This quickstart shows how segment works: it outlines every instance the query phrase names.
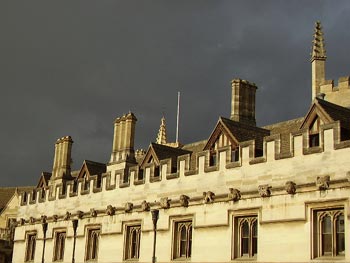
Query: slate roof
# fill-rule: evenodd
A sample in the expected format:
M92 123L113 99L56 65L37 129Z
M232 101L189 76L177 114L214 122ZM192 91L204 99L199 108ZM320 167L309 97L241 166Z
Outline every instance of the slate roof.
M350 129L350 109L340 106L324 100L317 98L316 97L316 101L325 111L334 121L340 121L341 126L345 128Z
M304 121L304 117L300 117L302 118L298 118L278 123L262 127L266 129L270 130L270 135L280 134L281 142L281 153L288 153L290 150L290 134L299 130L299 128L303 122Z
M52 175L52 173L46 172L42 172L42 173L38 182L37 187L38 188L43 187L47 187L48 185L48 183Z
M220 117L222 121L236 139L240 142L248 141L251 140L255 140L256 148L258 149L262 149L263 145L263 138L266 136L270 135L270 131L266 129L248 125L243 123L238 122L222 117Z
M190 170L195 169L196 159L196 153L203 151L204 148L207 143L207 140L202 140L204 141L201 141L189 144L183 146L182 149L185 150L192 152L190 159Z
M190 151L179 148L176 148L168 146L155 143L151 143L150 148L149 146L148 152L151 151L153 151L159 161L162 160L170 158L172 159L172 166L176 166L177 162L177 157L183 155L191 153ZM143 166L145 160L144 159L141 165ZM146 152L145 158L147 158L148 154Z
M99 175L106 172L106 164L102 163L100 163L88 160L86 160L84 161L88 170L91 176L92 175Z
M47 183L50 179L52 174L52 173L47 172L43 172L42 175L44 178Z

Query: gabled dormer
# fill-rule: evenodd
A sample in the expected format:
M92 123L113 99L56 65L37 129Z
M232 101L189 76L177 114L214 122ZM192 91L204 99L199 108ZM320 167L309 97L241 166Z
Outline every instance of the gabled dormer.
M42 173L39 180L36 188L38 188L47 189L48 187L48 183L50 179L52 174L48 172L42 172Z
M300 127L300 129L307 129L309 132L309 147L313 147L320 146L320 126L326 124L333 122L338 121L340 122L341 134L341 140L345 140L349 139L350 127L350 110L341 106L328 102L321 98L316 98L311 106Z
M84 160L83 164L79 172L77 178L76 176L76 181L80 179L84 179L87 181L89 181L92 175L93 176L97 176L97 184L99 185L100 183L102 174L106 172L106 164L95 162L87 160Z
M140 165L140 166L143 170L148 164L154 163L156 165L154 166L159 166L160 162L154 149L153 145L155 145L155 143L151 143L147 151L143 160Z
M231 161L238 161L239 157L239 144L244 141L255 140L255 155L259 157L262 153L263 145L263 138L269 135L270 131L265 129L229 119L220 117L203 150L210 150L210 165L216 165L216 155L217 149L227 146L231 146Z
M170 159L171 159L171 166L172 164L171 170L176 170L177 164L177 159L179 156L191 153L190 151L185 150L155 143L151 143L147 151L143 160L140 165L140 169L144 169L151 164L154 164L154 177L159 177L160 173L159 169L161 160Z
M230 121L227 119L223 119L225 118L220 117L203 150L209 150L210 152L210 156L209 165L211 166L216 165L217 161L217 151L218 149L226 146L230 146L232 152L231 157L232 161L238 161L239 155L239 142L232 133L228 126L226 124L225 120Z

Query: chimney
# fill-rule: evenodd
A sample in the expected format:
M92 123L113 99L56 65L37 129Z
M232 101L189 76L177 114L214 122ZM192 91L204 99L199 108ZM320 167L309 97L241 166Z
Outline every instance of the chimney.
M61 180L68 179L71 177L71 153L73 141L71 137L72 136L66 136L57 140L55 144L55 151L53 167L52 179L54 180L61 179Z
M131 161L135 159L134 153L134 149L135 129L137 119L133 113L129 112L128 114L116 119L114 123L114 130L113 147L110 162Z
M256 126L255 113L255 97L257 86L253 83L251 83L245 80L238 79L234 79L231 81L232 87L231 114L231 120L232 120L253 126Z

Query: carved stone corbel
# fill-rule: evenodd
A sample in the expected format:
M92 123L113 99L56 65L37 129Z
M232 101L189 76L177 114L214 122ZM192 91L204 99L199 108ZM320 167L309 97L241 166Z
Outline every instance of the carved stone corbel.
M241 199L241 195L239 190L234 188L229 188L229 192L230 191L228 195L228 199L231 200L235 202Z
M47 216L46 215L42 215L41 218L41 223L46 223L47 221Z
M78 218L78 219L82 219L84 215L84 212L79 210L76 212L76 214Z
M69 220L71 217L71 213L67 211L63 219L65 220Z
M191 199L186 195L180 195L180 202L181 206L186 207L188 207L189 203L189 199Z
M271 193L271 190L269 189L273 188L267 184L263 185L259 185L258 188L259 195L264 198L265 197L270 197Z
M325 190L329 189L330 180L330 176L323 176L321 177L317 177L316 181L316 185L319 190Z
M145 200L141 203L141 207L142 211L149 211L150 209L150 203Z
M53 222L57 222L58 220L58 215L56 214L52 216L52 218Z
M170 201L172 200L167 197L164 197L160 199L160 204L161 208L166 209L170 208Z
M125 205L124 211L128 213L131 212L132 212L133 208L133 203L129 202L128 201Z
M35 224L35 218L34 217L30 217L29 220L30 225L31 224Z
M93 217L97 217L97 211L93 208L91 208L90 211L90 216Z
M205 192L203 192L203 203L205 203L205 204L214 202L215 194L213 192L209 191Z
M285 185L285 189L288 194L294 195L296 192L296 184L292 181L287 181Z
M106 214L110 216L116 215L115 214L115 207L111 206L113 205L108 205L106 210Z

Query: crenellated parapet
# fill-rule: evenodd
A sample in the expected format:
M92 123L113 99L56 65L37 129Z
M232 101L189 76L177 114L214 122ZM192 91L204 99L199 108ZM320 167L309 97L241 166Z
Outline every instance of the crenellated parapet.
M273 135L264 138L262 156L255 156L255 142L251 140L240 144L238 161L232 161L230 147L224 147L217 149L217 159L215 165L211 165L209 151L198 152L195 157L195 162L191 162L190 154L183 155L178 157L175 165L172 158L161 160L158 167L153 163L149 163L143 168L135 164L127 169L121 169L109 171L99 176L90 176L89 180L85 178L60 184L52 185L47 189L39 189L29 193L22 194L20 198L22 206L32 206L43 205L47 202L63 202L67 204L77 202L88 202L93 195L95 201L101 199L101 205L105 202L113 202L123 206L128 202L134 203L134 207L138 207L144 199L150 202L166 196L173 200L177 196L191 192L190 200L197 200L205 192L210 191L215 193L215 201L218 196L224 195L227 189L232 188L239 190L242 201L246 198L259 198L269 196L260 194L264 185L271 195L297 193L311 188L317 190L317 177L330 176L330 185L344 182L348 183L347 174L350 170L350 166L346 157L350 150L350 141L340 141L340 122L334 122L320 127L320 144L316 147L310 147L308 130L302 130L289 136L291 148L289 152L281 152L281 139L279 135Z
M347 77L340 77L338 80L338 85L335 85L333 80L326 80L321 83L320 88L320 93L326 94L324 99L335 104L348 108L350 107L350 76L345 76Z

